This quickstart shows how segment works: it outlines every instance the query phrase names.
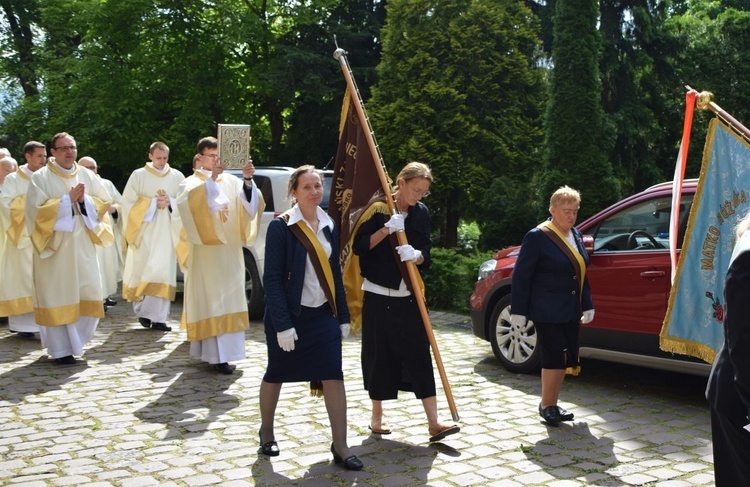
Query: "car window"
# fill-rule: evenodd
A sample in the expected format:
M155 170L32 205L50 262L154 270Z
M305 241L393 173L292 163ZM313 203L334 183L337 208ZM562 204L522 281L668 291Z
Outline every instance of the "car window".
M265 212L275 212L272 186L270 178L265 176L255 175L253 176L253 180L260 191L262 195L265 202Z
M327 211L332 183L333 179L332 174L325 174L323 177L323 198L320 205L323 210Z
M665 196L638 203L622 210L599 223L591 234L594 238L594 251L621 251L669 249L669 226L671 210L671 196ZM678 248L681 246L690 209L693 199L693 195L683 195L680 207L680 223L678 227Z

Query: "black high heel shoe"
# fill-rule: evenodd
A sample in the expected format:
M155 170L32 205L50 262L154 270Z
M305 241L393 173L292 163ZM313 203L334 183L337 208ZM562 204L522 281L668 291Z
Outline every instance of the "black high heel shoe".
M343 464L344 468L348 470L362 470L364 465L355 455L351 455L344 459L336 453L333 442L331 445L331 452L333 455L334 462L337 464Z
M278 446L276 441L272 441L264 443L263 444L261 432L259 429L259 439L261 446L261 453L267 456L277 456L280 454L280 450Z

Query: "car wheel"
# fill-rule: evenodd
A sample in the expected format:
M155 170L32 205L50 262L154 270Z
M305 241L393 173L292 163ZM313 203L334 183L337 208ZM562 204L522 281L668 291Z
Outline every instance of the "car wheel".
M251 253L244 250L245 278L245 292L247 301L249 318L252 320L262 319L264 312L264 294L262 285L255 261Z
M537 345L537 335L533 324L530 320L523 327L515 327L510 324L510 311L511 295L506 295L500 299L494 308L491 317L489 339L493 352L504 368L513 373L532 373L538 371L540 367L540 351Z

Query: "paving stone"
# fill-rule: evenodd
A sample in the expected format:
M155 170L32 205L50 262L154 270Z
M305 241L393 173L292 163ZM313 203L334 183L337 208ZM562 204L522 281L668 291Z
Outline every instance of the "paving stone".
M714 483L708 411L702 394L705 384L663 372L664 386L647 388L641 384L661 372L616 368L622 366L586 361L580 377L566 379L560 404L577 415L575 421L551 428L538 418L539 375L510 374L499 367L488 344L472 336L468 317L434 310L431 315L463 431L436 444L429 444L423 406L411 393L401 393L398 401L385 402L386 415L394 431L388 436L371 436L367 428L371 403L362 387L359 336L343 341L344 368L348 402L349 445L365 464L363 472L348 472L332 462L330 452L331 434L324 400L310 397L307 383L285 384L278 404L275 435L283 454L269 459L258 455L259 389L267 358L262 324L254 321L246 334L247 359L237 362L238 374L218 377L209 367L190 358L183 330L160 334L140 328L128 305L109 308L80 364L61 368L45 356L38 341L20 346L3 325L0 330L0 484L49 487L71 485L93 487L302 485L310 487L346 484L377 487L484 485L510 487L553 487L646 485L664 487L709 486ZM441 420L449 420L451 415L441 387L437 387ZM180 316L181 302L173 305L173 316Z

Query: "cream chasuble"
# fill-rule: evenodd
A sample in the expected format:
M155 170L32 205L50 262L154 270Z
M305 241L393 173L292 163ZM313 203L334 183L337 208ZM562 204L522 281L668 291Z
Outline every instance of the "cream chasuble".
M78 322L81 317L103 318L101 281L95 245L113 245L112 229L107 220L102 219L111 201L103 185L93 173L75 164L71 171L66 171L53 162L32 175L25 206L26 226L34 248L33 263L34 287L33 303L36 322L41 326L54 327ZM68 195L70 189L82 182L85 187L85 201L87 217L82 214L78 203L71 204Z
M100 265L103 299L117 292L117 284L122 278L122 272L124 261L124 257L122 253L123 220L124 202L123 198L112 182L97 175L97 176L112 200L112 205L117 211L117 218L108 212L106 214L113 231L114 237L114 244L107 247L97 246L97 255Z
M20 167L18 171L7 176L3 185L3 190L0 194L0 225L4 230L6 242L4 251L0 259L0 316L12 317L33 312L32 298L33 292L33 280L32 265L33 247L25 223L25 202L30 180L31 171L25 165Z
M123 278L122 292L123 298L130 302L138 302L146 296L152 296L170 301L174 300L176 291L176 269L175 243L172 238L171 221L176 218L177 208L174 199L177 195L180 184L185 178L181 172L166 165L163 171L156 170L151 162L132 173L123 192L123 198L125 203L123 219L125 223L124 231L127 248ZM172 208L156 209L156 197L161 194L169 195Z
M181 327L186 328L189 341L194 342L234 332L242 332L249 327L249 323L245 289L245 277L243 247L252 245L257 237L263 210L265 205L261 194L253 184L252 200L249 205L243 194L243 181L231 174L221 174L214 184L202 170L198 170L181 184L177 200L182 227L173 226L173 230L184 237L187 251L185 261L179 261L186 275L183 312ZM241 342L244 359L244 337ZM219 360L225 362L236 358Z

